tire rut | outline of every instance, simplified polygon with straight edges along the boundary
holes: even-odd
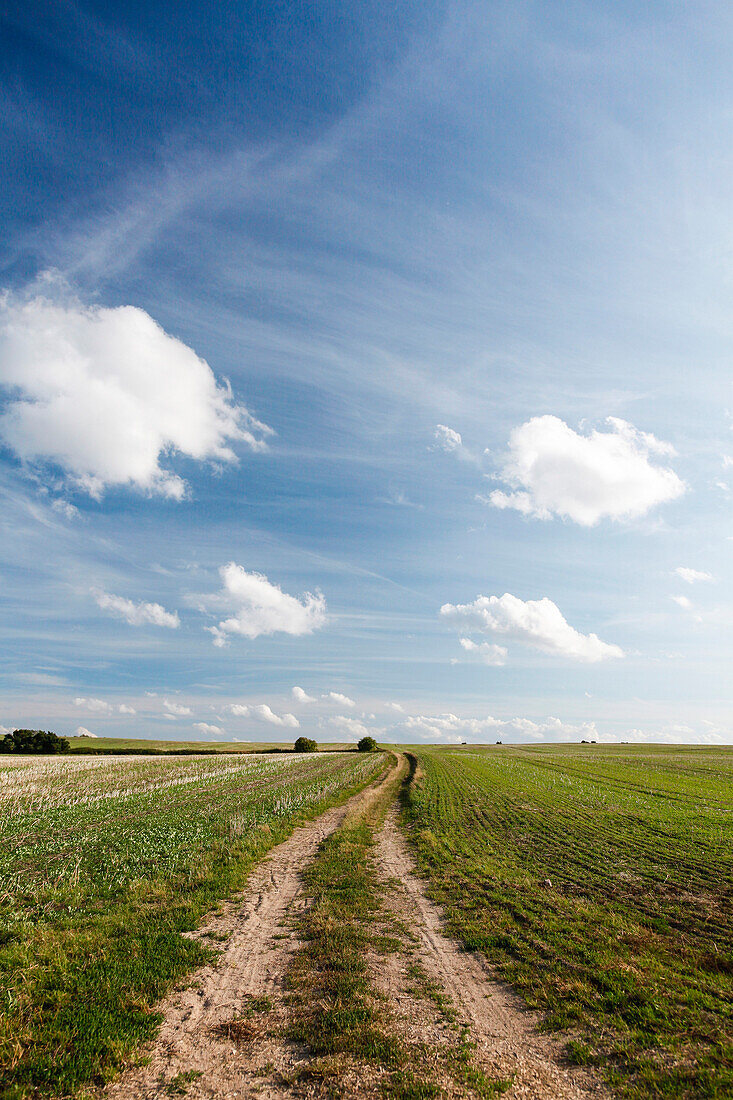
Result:
[[[189,938],[212,946],[223,945],[219,958],[189,975],[185,988],[177,988],[155,1008],[163,1020],[156,1040],[140,1052],[145,1064],[129,1068],[99,1094],[102,1100],[151,1100],[184,1094],[193,1100],[255,1096],[270,1100],[290,1095],[285,1077],[303,1061],[300,1051],[277,1036],[284,1021],[284,978],[290,957],[298,944],[289,916],[304,905],[301,871],[313,859],[321,842],[337,829],[346,816],[374,796],[386,778],[382,777],[341,806],[302,826],[275,848],[254,868],[243,891],[221,905]],[[273,1003],[272,1012],[252,1011],[252,1005],[268,997]]]
[[[519,996],[493,976],[487,963],[477,953],[466,951],[444,933],[443,913],[427,896],[422,881],[417,877],[409,851],[398,825],[398,808],[392,808],[377,839],[376,856],[380,872],[391,886],[388,905],[416,939],[417,958],[431,983],[448,997],[460,1021],[467,1024],[476,1047],[474,1059],[490,1078],[512,1080],[512,1085],[504,1095],[514,1100],[604,1100],[612,1095],[588,1071],[563,1064],[561,1043],[538,1032],[539,1014],[528,1010]],[[422,1036],[429,1045],[437,1040],[436,1014],[419,1008],[405,968],[396,960],[382,974],[382,987],[398,1015],[408,1021],[413,1039]]]

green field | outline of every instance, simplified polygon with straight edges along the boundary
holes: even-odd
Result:
[[[211,906],[241,886],[253,864],[275,843],[284,838],[298,819],[314,816],[371,780],[384,768],[385,754],[327,754],[235,757],[0,757],[0,1093],[4,1098],[71,1093],[87,1082],[99,1082],[154,1030],[156,1021],[149,1009],[174,981],[205,958],[202,948],[179,934],[194,928]]]
[[[597,746],[575,746],[417,749],[418,776],[405,796],[404,818],[419,867],[448,916],[450,928],[469,946],[484,953],[503,977],[546,1014],[547,1028],[564,1030],[570,1060],[600,1066],[621,1095],[640,1097],[730,1097],[733,1093],[733,748]]]

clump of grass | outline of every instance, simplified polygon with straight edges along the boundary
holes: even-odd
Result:
[[[173,1097],[182,1096],[186,1094],[188,1090],[188,1086],[203,1075],[201,1071],[189,1070],[180,1072],[167,1083],[165,1090],[168,1096]]]

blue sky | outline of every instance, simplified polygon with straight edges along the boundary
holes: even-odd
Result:
[[[0,478],[4,512],[1,724],[113,735],[261,739],[304,731],[327,741],[371,731],[386,740],[576,740],[580,738],[733,742],[730,687],[733,454],[730,340],[733,14],[728,5],[488,3],[213,4],[204,6],[71,3],[11,5],[0,42],[3,144],[0,342]]]

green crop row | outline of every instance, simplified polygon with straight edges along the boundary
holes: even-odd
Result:
[[[417,775],[406,796],[404,814],[414,852],[435,898],[445,907],[452,930],[471,948],[484,952],[501,976],[520,990],[529,1004],[543,1012],[546,1028],[564,1031],[567,1055],[572,1061],[598,1065],[620,1094],[631,1097],[728,1097],[733,1095],[733,750],[595,746],[419,750]]]

